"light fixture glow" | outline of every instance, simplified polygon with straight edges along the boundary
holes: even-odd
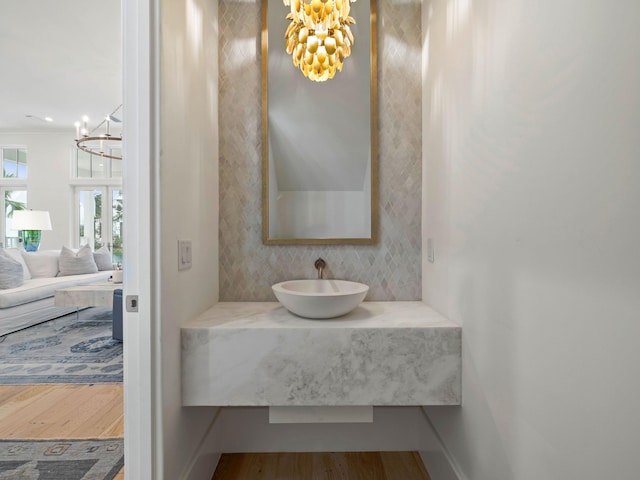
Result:
[[[30,114],[29,114],[25,115],[26,118],[34,119],[39,121],[47,123],[52,123],[54,118],[47,116],[44,117]]]
[[[287,54],[292,55],[293,63],[310,80],[321,82],[334,78],[336,71],[342,71],[344,59],[351,55],[351,48],[354,42],[354,37],[349,25],[355,24],[355,20],[350,16],[350,2],[356,0],[283,0],[285,5],[290,6],[290,12],[286,18],[291,21],[285,33]]]

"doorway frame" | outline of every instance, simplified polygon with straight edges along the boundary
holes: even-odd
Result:
[[[162,435],[161,382],[159,306],[159,204],[158,200],[159,130],[158,110],[159,102],[159,0],[142,0],[134,2],[121,1],[122,13],[123,102],[124,106],[123,126],[123,196],[127,206],[124,218],[124,296],[137,295],[138,312],[124,312],[124,415],[125,437],[125,478],[149,480],[162,479]]]

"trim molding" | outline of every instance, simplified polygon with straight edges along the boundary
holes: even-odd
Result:
[[[450,472],[438,472],[438,474],[432,476],[432,480],[469,480],[456,460],[447,447],[435,426],[431,420],[424,406],[421,409],[426,421],[430,427],[437,442],[440,448],[440,452]],[[420,452],[421,459],[422,459],[426,467],[425,457],[428,456],[428,452]]]
[[[218,464],[221,454],[206,451],[207,441],[210,439],[212,431],[220,415],[222,408],[218,407],[210,423],[192,455],[183,474],[180,476],[180,480],[210,480]]]

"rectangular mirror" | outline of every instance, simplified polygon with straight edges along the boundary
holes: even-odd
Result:
[[[373,244],[377,242],[378,230],[376,17],[375,0],[358,0],[351,5],[350,15],[356,22],[351,28],[354,38],[351,55],[345,58],[343,70],[327,81],[317,82],[306,78],[286,51],[285,33],[290,22],[286,17],[291,9],[280,1],[262,0],[262,181],[263,243],[268,244]]]

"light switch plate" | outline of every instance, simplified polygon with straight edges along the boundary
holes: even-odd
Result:
[[[192,268],[192,241],[187,239],[178,239],[178,270],[184,270]]]

